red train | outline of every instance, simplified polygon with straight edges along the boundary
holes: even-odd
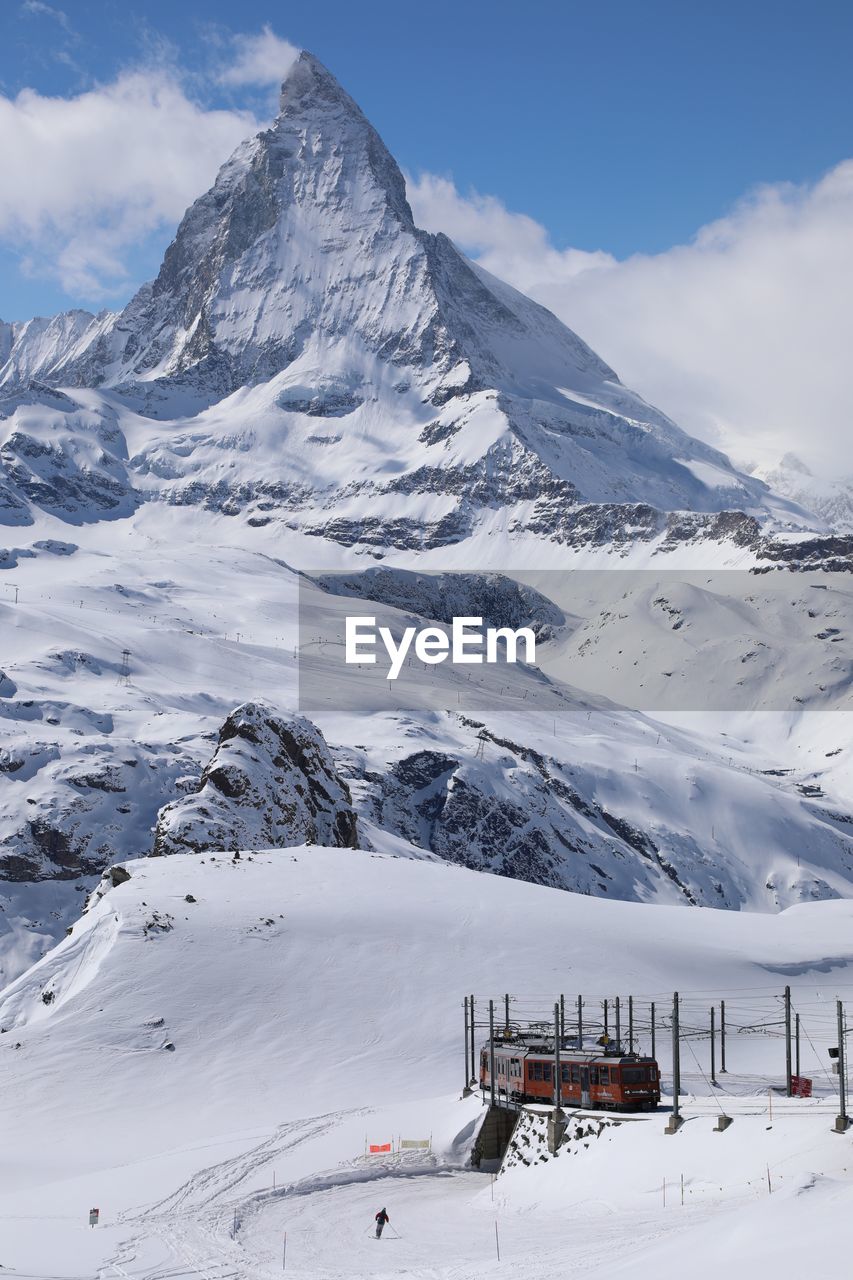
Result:
[[[561,1103],[571,1107],[623,1111],[654,1110],[660,1102],[660,1073],[656,1059],[611,1048],[607,1049],[561,1049]],[[494,1048],[496,1096],[517,1103],[531,1102],[554,1103],[554,1048],[543,1044],[529,1044],[519,1040],[496,1040]],[[480,1071],[480,1086],[484,1093],[491,1091],[490,1050],[487,1044],[481,1052]]]

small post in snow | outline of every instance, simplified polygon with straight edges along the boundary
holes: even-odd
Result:
[[[287,1239],[287,1233],[285,1230],[283,1237],[282,1271],[286,1269],[286,1261]]]
[[[497,1257],[497,1261],[500,1262],[500,1252],[499,1239],[498,1224],[496,1219],[495,1222],[495,1238]]]

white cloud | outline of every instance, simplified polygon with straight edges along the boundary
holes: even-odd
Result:
[[[48,17],[57,22],[66,32],[71,33],[72,29],[67,13],[62,10],[43,2],[43,0],[23,0],[21,11],[32,16]]]
[[[233,37],[233,61],[222,69],[218,77],[220,84],[236,87],[262,87],[280,84],[300,52],[292,44],[276,35],[266,24],[259,35],[240,34]]]
[[[71,98],[50,98],[27,88],[13,99],[0,97],[0,238],[25,254],[31,273],[54,275],[69,293],[96,299],[127,285],[124,260],[130,248],[155,230],[176,225],[189,203],[210,185],[222,161],[258,124],[249,112],[204,109],[188,98],[174,73],[136,70],[122,74],[114,82]]]
[[[240,141],[261,127],[252,110],[212,109],[191,98],[180,69],[158,49],[152,56],[160,65],[123,71],[113,82],[69,98],[49,97],[27,88],[14,98],[0,97],[0,242],[18,251],[23,273],[56,279],[70,296],[94,301],[125,296],[131,283],[127,263],[134,250],[154,234],[173,229],[190,203],[211,185],[220,166]],[[224,86],[249,91],[280,83],[299,52],[266,25],[258,35],[232,35],[220,43],[218,68],[209,78]],[[68,29],[67,14],[42,0],[24,0],[23,12],[54,19]]]
[[[789,449],[801,455],[820,474],[853,473],[853,402],[848,371],[850,336],[853,331],[853,291],[844,283],[853,278],[853,161],[844,161],[815,184],[766,186],[754,192],[724,218],[701,229],[692,242],[656,255],[638,255],[620,262],[607,255],[555,249],[543,227],[490,197],[460,195],[449,180],[426,175],[408,184],[416,218],[430,230],[443,230],[487,268],[549,306],[618,370],[622,378],[695,434],[725,448],[741,462],[773,460]]]

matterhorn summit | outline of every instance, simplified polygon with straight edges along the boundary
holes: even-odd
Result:
[[[361,110],[315,57],[303,51],[283,81],[279,114],[269,128],[243,143],[223,166],[214,184],[185,214],[155,280],[143,286],[120,314],[74,315],[5,329],[1,375],[7,481],[0,492],[0,519],[26,525],[37,507],[75,522],[124,514],[152,501],[196,506],[238,517],[254,529],[271,524],[377,556],[487,542],[501,562],[507,543],[569,547],[677,546],[695,540],[727,543],[734,555],[758,551],[768,528],[804,526],[802,510],[772,496],[764,482],[737,472],[724,455],[693,439],[620,383],[614,371],[551,313],[468,261],[447,238],[416,228],[398,166]],[[33,411],[32,397],[43,399],[44,415]]]

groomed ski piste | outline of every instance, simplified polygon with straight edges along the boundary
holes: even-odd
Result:
[[[68,937],[7,989],[0,1005],[1,1275],[15,1277],[158,1280],[290,1277],[542,1278],[584,1275],[787,1277],[844,1272],[850,1249],[847,1223],[853,1202],[853,1137],[831,1132],[838,1106],[825,1039],[853,957],[853,903],[841,900],[798,905],[776,915],[602,901],[430,861],[360,851],[304,847],[265,853],[185,856],[129,862],[130,879],[99,894]],[[781,1040],[730,1033],[729,1074],[715,1091],[707,1084],[706,1045],[683,1054],[683,1128],[665,1136],[669,1096],[658,1112],[578,1135],[575,1124],[558,1156],[549,1158],[534,1116],[504,1171],[470,1166],[470,1148],[484,1111],[479,1094],[464,1098],[462,993],[507,991],[547,1003],[557,992],[631,992],[665,1002],[675,987],[694,1000],[727,995],[734,1006],[772,1008],[786,982],[803,1017],[802,1071],[815,1080],[815,1099],[768,1099],[768,1088],[785,1080]],[[366,1145],[399,1141],[431,1138],[431,1151],[365,1156]],[[385,1205],[392,1221],[379,1242],[373,1236],[373,1215]],[[668,1093],[669,1061],[663,1034],[657,1047]],[[735,1121],[723,1134],[713,1129],[722,1107]]]

